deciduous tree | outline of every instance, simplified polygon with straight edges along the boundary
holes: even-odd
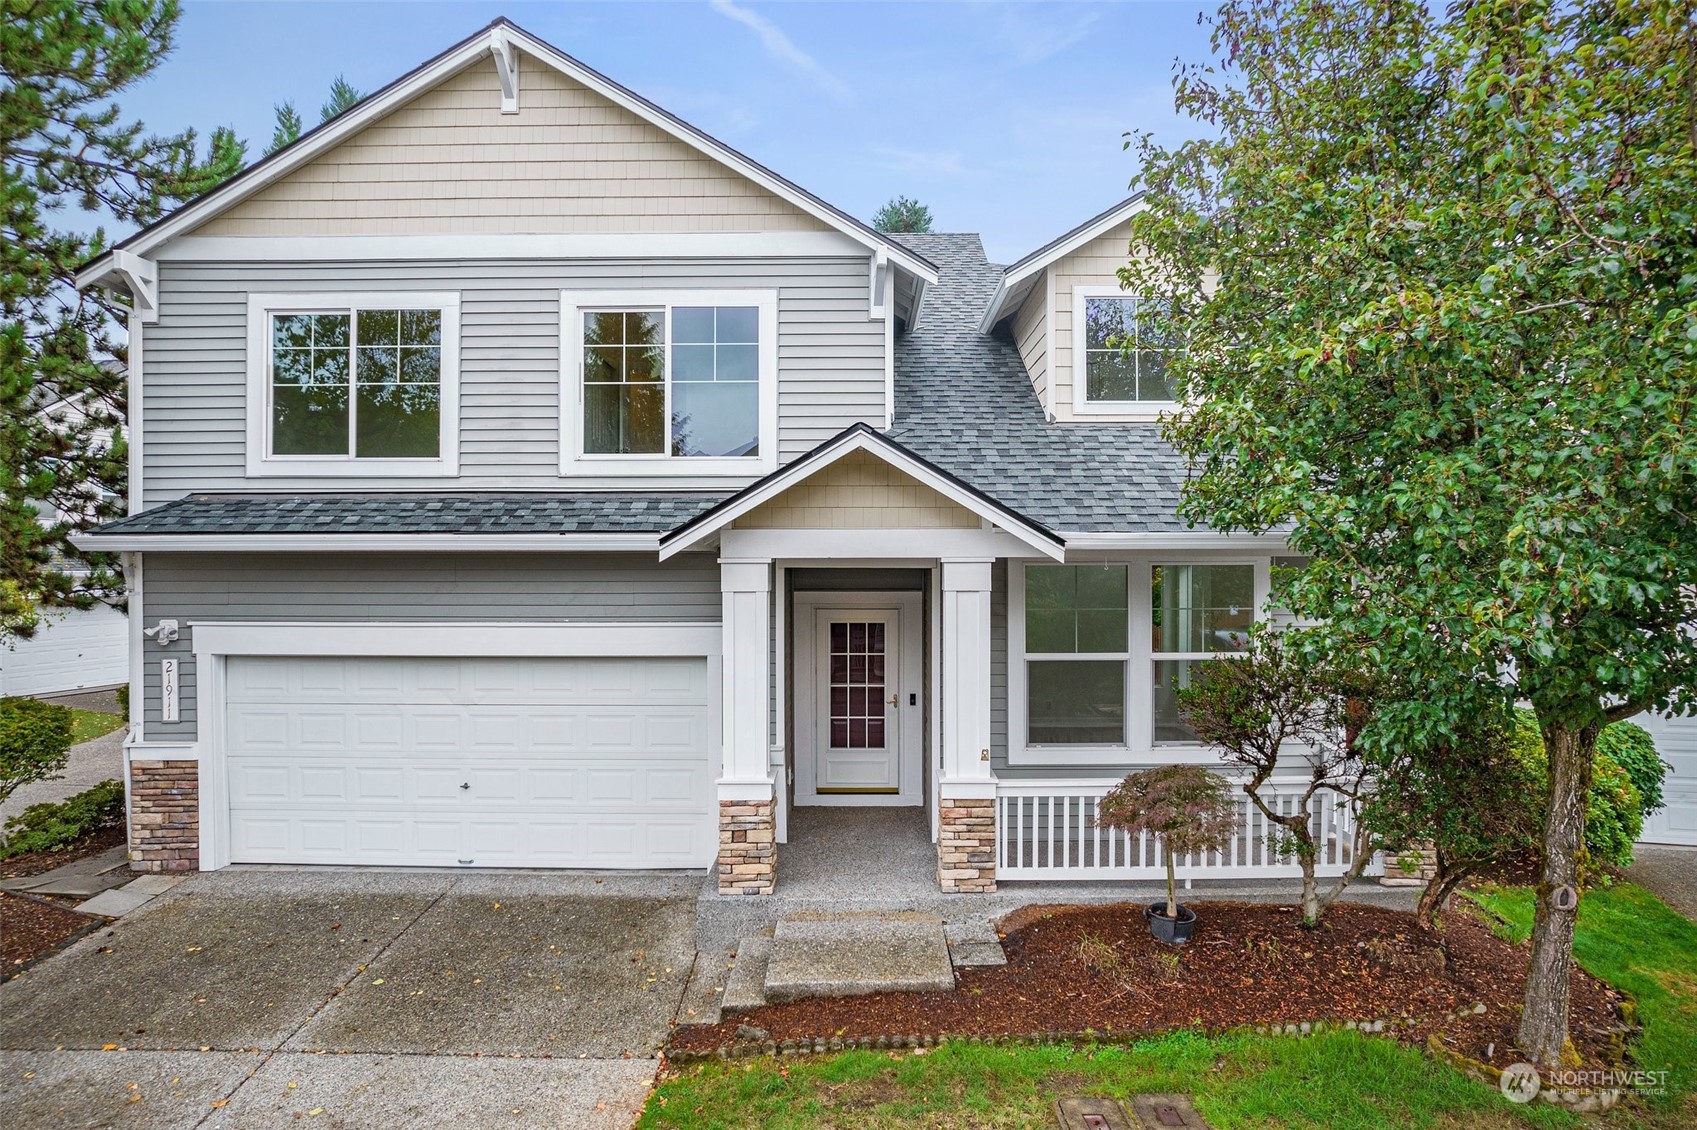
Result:
[[[1697,151],[1697,25],[1690,0],[1483,0],[1436,11],[1414,1],[1229,0],[1212,21],[1217,64],[1182,68],[1175,78],[1178,109],[1213,125],[1213,136],[1170,148],[1136,137],[1148,209],[1131,221],[1136,257],[1121,274],[1129,288],[1170,298],[1189,350],[1171,366],[1189,410],[1168,424],[1169,439],[1194,462],[1184,513],[1221,530],[1283,531],[1293,551],[1313,559],[1284,596],[1294,610],[1364,642],[1358,663],[1432,685],[1395,719],[1415,738],[1453,738],[1459,694],[1530,702],[1550,759],[1530,968],[1518,1050],[1542,1066],[1567,1057],[1569,980],[1588,791],[1599,730],[1644,709],[1697,708]]]

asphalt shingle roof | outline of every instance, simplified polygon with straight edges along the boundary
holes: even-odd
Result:
[[[723,494],[468,494],[446,495],[402,494],[313,494],[194,494],[100,527],[100,535],[141,534],[204,535],[221,534],[505,534],[598,532],[621,533],[661,533],[681,524],[722,499]]]
[[[1012,343],[979,333],[978,322],[1002,278],[1002,268],[988,262],[977,234],[905,234],[898,237],[941,267],[939,282],[926,297],[920,324],[898,342],[896,356],[896,418],[890,437],[1021,514],[1060,532],[1175,532],[1190,529],[1176,514],[1187,461],[1161,438],[1157,424],[1047,423],[1019,353]]]

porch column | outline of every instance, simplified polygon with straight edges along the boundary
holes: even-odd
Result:
[[[768,689],[769,685],[771,563],[767,561],[721,560],[722,619],[723,774],[717,783],[720,843],[717,862],[720,894],[771,895],[775,885],[774,785],[768,755]]]
[[[942,560],[941,663],[942,774],[939,784],[938,880],[944,892],[987,893],[995,891],[995,784],[990,765],[991,671],[991,611],[992,561],[978,559]]]

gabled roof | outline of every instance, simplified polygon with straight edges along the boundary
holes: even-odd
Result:
[[[1004,269],[1002,281],[980,323],[981,332],[988,333],[1003,319],[1015,313],[1023,303],[1045,268],[1117,226],[1145,207],[1143,193],[1137,193],[1095,216]]]
[[[697,547],[745,514],[854,452],[867,452],[1054,560],[1064,558],[1064,542],[1057,535],[863,423],[857,423],[775,472],[731,496],[660,538],[661,560]]]
[[[123,240],[79,269],[74,280],[79,288],[98,284],[117,274],[125,254],[142,257],[161,244],[201,224],[313,160],[432,87],[484,57],[518,47],[596,93],[719,162],[861,244],[925,283],[936,282],[936,265],[901,244],[535,36],[503,17],[367,97],[353,108],[314,129],[215,188]],[[518,101],[523,102],[522,77]]]

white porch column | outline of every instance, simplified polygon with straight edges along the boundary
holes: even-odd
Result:
[[[942,774],[939,784],[938,882],[945,892],[986,893],[995,891],[994,828],[995,785],[990,762],[992,561],[977,559],[943,559],[942,568],[941,666]]]
[[[718,789],[720,842],[718,859],[719,889],[722,894],[771,894],[775,885],[774,783],[769,758],[768,712],[771,562],[721,559],[722,625],[723,764]]]

